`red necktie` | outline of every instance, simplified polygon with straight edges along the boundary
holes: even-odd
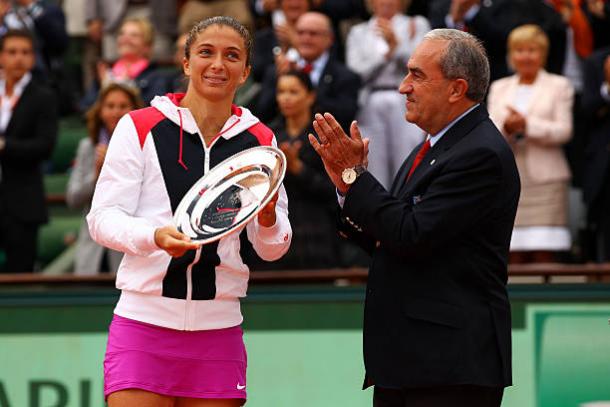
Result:
[[[416,168],[421,162],[428,151],[431,147],[430,140],[428,139],[422,146],[418,152],[415,158],[411,168],[408,174],[407,179],[408,180]]]
[[[311,63],[307,63],[302,67],[301,71],[306,74],[310,74],[311,73],[313,69],[313,65]]]

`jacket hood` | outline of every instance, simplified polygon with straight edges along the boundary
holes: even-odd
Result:
[[[180,104],[185,95],[184,93],[169,93],[164,96],[157,96],[151,101],[150,105],[160,111],[164,116],[189,133],[199,133],[199,129],[189,109],[185,107],[181,107]],[[259,123],[259,119],[252,114],[247,108],[232,105],[231,110],[232,114],[225,123],[221,131],[218,135],[228,139]]]

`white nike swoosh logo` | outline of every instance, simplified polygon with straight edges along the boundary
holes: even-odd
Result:
[[[237,386],[237,390],[242,390],[246,388],[246,385],[243,385],[243,386],[238,383]]]

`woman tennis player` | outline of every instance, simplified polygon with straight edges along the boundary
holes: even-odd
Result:
[[[92,237],[100,244],[126,253],[117,273],[116,284],[121,293],[110,328],[104,364],[105,395],[110,407],[135,406],[240,406],[246,401],[246,353],[242,337],[240,299],[246,292],[250,270],[241,260],[239,233],[233,233],[214,243],[203,245],[192,242],[172,225],[172,217],[181,199],[193,184],[213,167],[234,154],[251,147],[276,144],[273,133],[246,109],[231,104],[237,89],[250,74],[251,36],[244,26],[229,17],[214,17],[200,22],[191,30],[186,45],[183,66],[189,82],[186,94],[171,94],[153,99],[150,107],[129,113],[121,119],[111,140],[87,219]],[[269,261],[278,259],[288,250],[292,233],[287,214],[287,197],[282,185],[277,199],[272,200],[244,229],[259,257]]]

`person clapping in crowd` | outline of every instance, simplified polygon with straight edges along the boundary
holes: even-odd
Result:
[[[566,251],[571,248],[571,236],[567,227],[568,201],[568,187],[571,174],[562,147],[572,136],[572,111],[574,88],[567,78],[547,72],[544,68],[550,40],[537,25],[523,25],[513,30],[508,38],[509,59],[516,72],[513,76],[501,79],[491,84],[488,100],[490,116],[512,147],[514,152],[521,179],[522,192],[511,242],[511,261],[516,262],[546,262],[555,261],[557,252]]]
[[[129,18],[123,22],[116,39],[119,58],[111,64],[105,61],[99,62],[97,66],[98,81],[88,91],[81,102],[81,109],[88,109],[97,99],[99,88],[110,82],[124,82],[139,89],[143,101],[147,104],[157,95],[162,95],[168,92],[168,86],[166,76],[157,70],[157,65],[151,59],[151,54],[154,41],[154,30],[149,20],[140,18]]]
[[[313,131],[312,124],[313,117],[312,110],[316,95],[308,75],[299,71],[289,71],[278,76],[277,91],[277,101],[281,115],[271,126],[276,135],[279,146],[287,157],[287,172],[284,182],[291,205],[289,215],[290,222],[293,229],[293,238],[290,250],[279,262],[273,263],[274,268],[288,269],[308,269],[333,267],[338,265],[338,239],[335,230],[334,214],[335,192],[332,184],[326,176],[321,159],[309,145],[307,135]]]
[[[405,0],[371,0],[373,15],[370,20],[354,26],[348,34],[346,49],[346,58],[348,67],[359,74],[364,84],[360,97],[360,109],[358,113],[358,123],[363,132],[371,135],[371,141],[369,159],[369,170],[387,189],[404,160],[405,153],[410,151],[423,140],[425,134],[419,127],[404,120],[406,109],[403,99],[397,90],[406,72],[406,64],[409,57],[431,26],[423,16],[409,17],[400,12],[406,7]]]

